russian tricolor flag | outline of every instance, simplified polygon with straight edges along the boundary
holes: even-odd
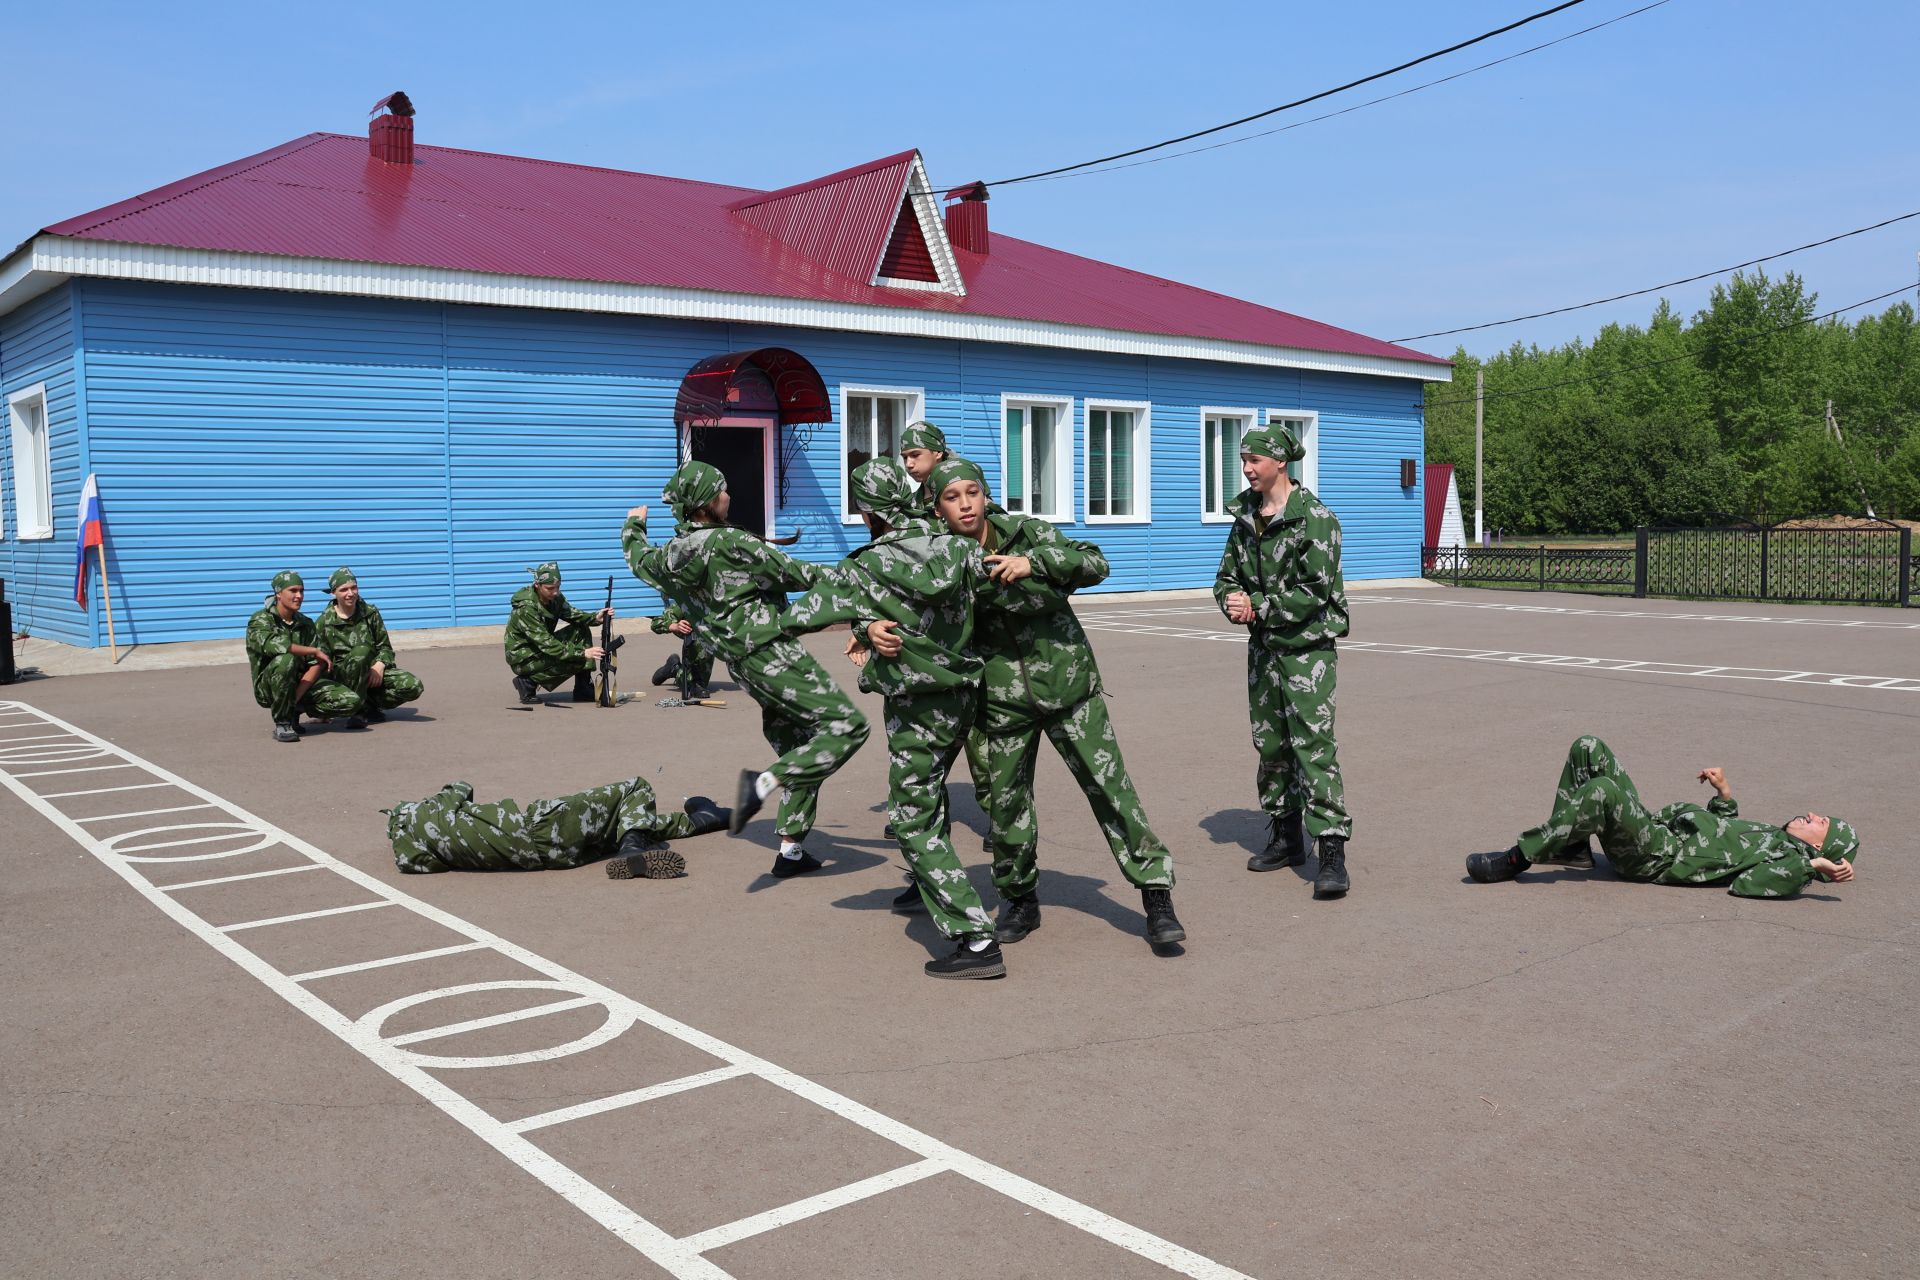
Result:
[[[85,608],[88,602],[87,590],[88,570],[88,548],[102,546],[104,539],[99,496],[95,475],[89,474],[84,485],[77,512],[76,575],[75,597],[78,604]]]

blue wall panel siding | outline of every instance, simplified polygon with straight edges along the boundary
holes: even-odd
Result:
[[[240,634],[278,569],[294,568],[308,579],[307,613],[325,607],[325,577],[337,566],[350,564],[392,627],[443,625],[448,619],[445,383],[439,306],[274,293],[88,282],[82,291],[91,454],[107,511],[121,639],[144,643]]]
[[[45,383],[52,504],[52,537],[22,541],[19,535],[10,422],[0,415],[0,504],[4,504],[4,526],[0,528],[0,578],[4,578],[16,630],[72,644],[92,644],[91,617],[74,600],[76,509],[84,475],[84,443],[77,411],[73,287],[69,283],[29,301],[0,320],[0,391],[6,396],[37,384]],[[96,608],[99,596],[97,577],[89,591]]]

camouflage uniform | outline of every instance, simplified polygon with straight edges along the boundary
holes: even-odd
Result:
[[[1728,892],[1741,897],[1793,897],[1818,875],[1810,864],[1815,855],[1837,861],[1858,855],[1858,839],[1850,826],[1834,819],[1822,849],[1816,850],[1778,825],[1742,820],[1734,799],[1715,797],[1704,807],[1683,801],[1649,813],[1610,749],[1597,737],[1585,736],[1571,744],[1560,778],[1550,819],[1520,835],[1516,848],[1529,861],[1551,860],[1597,835],[1612,867],[1623,879],[1671,885],[1728,885]]]
[[[683,687],[705,688],[711,683],[714,667],[714,657],[702,649],[694,636],[684,637],[674,636],[681,645],[680,654],[682,662],[688,667]],[[676,621],[687,620],[687,613],[676,605],[668,603],[661,613],[652,619],[650,628],[654,634],[671,634],[670,628]]]
[[[761,707],[763,736],[780,757],[767,769],[783,787],[775,828],[783,840],[798,841],[811,831],[816,816],[819,786],[857,751],[870,734],[867,720],[813,657],[780,624],[788,591],[805,591],[815,583],[814,567],[793,559],[743,529],[691,521],[690,513],[712,501],[725,481],[709,464],[689,462],[676,473],[665,494],[680,518],[673,538],[658,546],[648,543],[645,519],[628,517],[621,539],[631,570],[686,612],[710,652],[726,660],[731,676]]]
[[[379,609],[362,597],[351,619],[342,619],[334,602],[324,609],[316,625],[315,644],[333,659],[332,679],[358,696],[355,710],[363,714],[369,709],[388,710],[421,697],[424,687],[418,677],[394,666],[395,656]],[[374,662],[384,663],[381,685],[370,688],[371,668]],[[338,586],[342,576],[337,572],[329,590]]]
[[[1033,784],[1040,736],[1048,738],[1084,792],[1123,876],[1137,888],[1170,888],[1174,882],[1170,854],[1151,829],[1125,766],[1106,708],[1094,654],[1069,602],[1072,591],[1101,582],[1110,570],[1098,546],[1065,538],[1050,523],[990,507],[985,554],[1028,556],[1034,569],[1030,577],[1008,585],[984,580],[975,598],[975,645],[984,660],[982,730],[992,832],[994,882],[1002,898],[1029,897],[1037,886],[1037,828]],[[929,478],[930,487],[966,477],[985,485],[978,467],[964,459],[948,458]]]
[[[290,621],[281,620],[272,595],[263,606],[250,617],[246,630],[245,647],[249,663],[253,693],[259,706],[268,709],[275,724],[292,724],[302,712],[320,719],[351,715],[359,705],[359,697],[351,689],[323,676],[313,683],[303,700],[297,700],[300,680],[315,658],[290,653],[291,646],[316,647],[315,623],[301,611]]]
[[[494,871],[568,869],[612,857],[626,833],[638,831],[658,840],[680,839],[694,833],[694,819],[684,812],[657,813],[652,788],[644,779],[634,778],[551,800],[536,800],[523,807],[511,800],[487,804],[473,804],[473,788],[465,782],[450,783],[427,799],[402,803],[389,811],[388,834],[400,872],[423,873],[457,870]]]
[[[1337,664],[1334,642],[1349,632],[1348,610],[1340,564],[1341,532],[1338,519],[1303,486],[1296,485],[1279,516],[1271,519],[1260,516],[1261,495],[1251,488],[1241,493],[1213,590],[1224,614],[1229,593],[1244,592],[1256,612],[1249,637],[1247,676],[1252,737],[1258,754],[1257,785],[1261,807],[1271,819],[1287,819],[1304,811],[1305,829],[1310,836],[1347,839],[1351,834],[1334,733]],[[1243,450],[1260,435],[1272,435],[1291,454],[1300,446],[1280,427],[1248,434]]]
[[[883,619],[897,623],[903,651],[891,659],[874,652],[861,671],[861,688],[883,695],[893,831],[934,924],[949,938],[987,937],[993,927],[951,842],[946,778],[975,719],[982,665],[972,651],[973,596],[986,576],[978,544],[949,533],[918,515],[919,502],[911,477],[896,459],[874,458],[854,471],[850,486],[857,505],[886,519],[894,527],[837,565],[818,569],[819,582],[789,608],[784,621],[792,631],[813,631],[837,622],[851,622],[863,643],[869,623]]]
[[[550,690],[590,672],[594,664],[583,655],[593,642],[593,629],[599,615],[573,608],[563,595],[556,595],[550,603],[542,603],[532,584],[514,593],[504,637],[506,659],[514,675],[527,679],[541,689]],[[560,582],[557,568],[550,562],[529,570],[539,582]]]

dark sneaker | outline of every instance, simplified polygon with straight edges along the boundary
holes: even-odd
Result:
[[[963,939],[951,955],[926,962],[923,970],[930,976],[949,979],[992,979],[1005,977],[1006,969],[998,942],[991,942],[979,951],[970,950],[968,941]]]
[[[1299,812],[1274,816],[1269,819],[1269,839],[1261,851],[1249,857],[1246,865],[1250,871],[1264,872],[1303,865],[1306,858],[1306,843],[1303,814]]]
[[[683,809],[693,821],[692,835],[700,835],[727,829],[731,813],[728,809],[717,806],[711,798],[696,795],[688,798],[683,802]]]
[[[361,730],[367,728],[368,720],[364,715],[354,714],[345,719],[345,728],[349,730]]]
[[[1468,873],[1473,880],[1482,883],[1494,883],[1513,879],[1530,866],[1532,862],[1521,856],[1517,846],[1500,853],[1479,853],[1469,856],[1466,861]]]
[[[663,843],[639,831],[630,831],[622,838],[617,855],[606,864],[606,872],[610,879],[622,880],[638,878],[657,879],[675,878],[684,875],[686,870],[685,860]]]
[[[576,677],[572,692],[572,701],[578,703],[584,702],[589,703],[596,701],[596,696],[592,673],[582,673]]]
[[[512,683],[519,701],[522,705],[535,703],[538,692],[537,686],[530,679],[520,676],[514,676]]]
[[[275,722],[272,733],[275,742],[290,743],[299,741],[299,734],[294,724],[290,722]]]
[[[711,698],[711,690],[706,685],[698,685],[689,687],[686,697],[688,701],[704,701]]]
[[[1004,901],[992,935],[996,942],[1013,943],[1021,940],[1040,927],[1041,918],[1036,894],[1031,893],[1008,898]]]
[[[1318,838],[1319,869],[1313,885],[1314,897],[1337,897],[1346,894],[1351,887],[1345,865],[1345,853],[1346,841],[1345,837],[1323,836]]]
[[[925,914],[927,909],[917,883],[910,878],[908,884],[890,903],[890,912],[900,915]]]
[[[1539,857],[1531,860],[1532,864],[1561,866],[1573,869],[1586,870],[1593,870],[1595,866],[1595,851],[1591,838],[1582,846],[1566,848],[1551,854],[1544,853]]]
[[[665,662],[652,673],[650,681],[653,686],[663,686],[669,681],[674,679],[680,670],[681,662],[681,656],[677,652],[669,655]]]
[[[381,723],[386,721],[388,717],[383,710],[377,707],[369,707],[365,713],[365,719],[370,723]]]
[[[802,849],[797,857],[790,857],[783,855],[777,855],[770,874],[779,878],[788,878],[821,869],[825,865]]]
[[[883,827],[883,837],[890,840],[897,839],[895,829],[892,823],[888,822]]]
[[[1160,887],[1142,888],[1143,902],[1147,921],[1145,935],[1152,946],[1158,947],[1184,941],[1187,935],[1174,913],[1168,888]]]
[[[757,791],[757,780],[761,771],[741,770],[737,788],[736,803],[729,815],[728,830],[731,835],[738,835],[762,806],[763,802]]]

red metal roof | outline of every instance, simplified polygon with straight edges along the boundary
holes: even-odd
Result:
[[[52,234],[83,239],[839,302],[1258,344],[1446,365],[1443,359],[1266,307],[993,233],[990,255],[955,249],[967,295],[869,285],[867,280],[894,227],[913,151],[775,192],[440,147],[417,146],[412,166],[372,160],[365,136],[314,134],[44,229]]]

